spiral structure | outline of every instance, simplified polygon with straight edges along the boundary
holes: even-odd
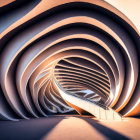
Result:
[[[109,110],[109,113],[106,118],[117,116],[135,116],[140,115],[140,81],[139,70],[140,40],[139,33],[131,21],[126,16],[110,5],[102,0],[37,0],[31,1],[27,0],[19,1],[12,1],[7,4],[1,4],[0,13],[0,32],[1,30],[0,41],[0,120],[17,120],[22,118],[27,119],[34,117],[46,116],[50,113],[65,113],[73,110],[74,109],[81,114],[85,112],[88,112],[99,118],[104,118]]]

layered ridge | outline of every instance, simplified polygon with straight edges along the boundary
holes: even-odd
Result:
[[[85,111],[97,116],[87,108],[89,102],[91,108],[99,107],[104,110],[111,110],[123,116],[135,116],[140,115],[140,111],[139,107],[140,103],[140,98],[139,87],[140,89],[139,66],[140,42],[139,33],[131,21],[119,11],[107,3],[101,0],[78,0],[64,0],[60,1],[48,0],[50,1],[45,0],[37,1],[14,1],[1,7],[0,12],[1,23],[0,24],[1,29],[0,42],[0,104],[0,118],[6,120],[17,120],[21,118],[28,119],[32,117],[37,117],[46,116],[50,113],[67,113],[75,109],[81,114]],[[77,104],[77,100],[83,104],[85,108]]]

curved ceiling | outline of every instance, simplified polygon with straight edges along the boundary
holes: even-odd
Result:
[[[135,26],[127,17],[112,6],[101,0],[71,0],[53,1],[41,0],[30,1],[24,0],[22,1],[14,1],[3,5],[0,10],[1,29],[0,42],[0,104],[0,118],[4,120],[16,120],[22,118],[28,119],[31,117],[47,116],[50,112],[54,114],[70,112],[74,109],[81,114],[86,111],[96,116],[91,108],[99,108],[105,110],[112,110],[114,112],[123,116],[133,116],[140,115],[139,104],[140,106],[140,83],[139,70],[140,40],[139,33]]]

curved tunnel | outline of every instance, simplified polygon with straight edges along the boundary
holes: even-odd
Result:
[[[28,1],[13,1],[10,4],[1,6],[0,11],[1,28],[0,43],[0,113],[0,120],[17,120],[22,118],[27,119],[34,117],[48,116],[49,112],[56,114],[69,112],[74,109],[81,114],[84,110],[99,118],[104,118],[104,113],[108,110],[119,116],[136,116],[140,115],[140,82],[139,71],[140,39],[138,30],[128,18],[112,6],[101,0],[77,0],[48,1],[44,0]]]

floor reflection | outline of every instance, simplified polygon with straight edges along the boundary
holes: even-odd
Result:
[[[85,116],[81,117],[78,115],[58,115],[56,116],[50,116],[47,118],[43,118],[27,120],[22,120],[18,122],[4,121],[0,121],[0,139],[3,140],[16,140],[14,139],[21,140],[105,140],[103,139],[119,140],[124,139],[122,140],[136,139],[140,137],[140,135],[138,131],[139,127],[138,123],[140,122],[140,119],[132,118],[128,119],[128,121],[123,121],[118,122],[114,121],[99,121],[96,119],[89,116]]]
[[[96,139],[97,140],[102,140],[106,138],[101,134],[94,128],[88,123],[83,119],[82,118],[74,117],[64,117],[67,118],[63,120],[58,124],[57,125],[57,126],[52,129],[49,134],[45,136],[42,140],[59,140],[57,139],[62,140],[88,140],[92,139],[92,140]]]
[[[60,121],[66,119],[63,117],[50,117],[46,118],[43,118],[27,120],[21,120],[17,122],[7,121],[0,121],[0,140],[39,140],[45,135],[49,133]]]

